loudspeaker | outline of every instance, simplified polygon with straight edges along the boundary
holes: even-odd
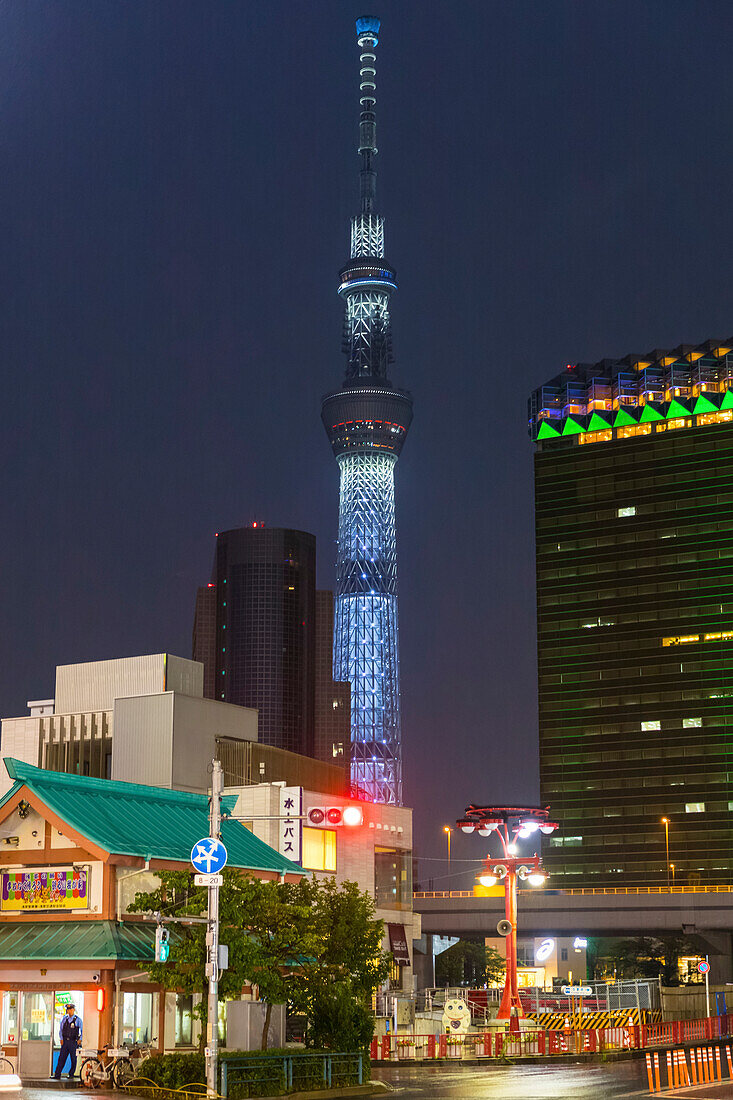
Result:
[[[498,922],[497,926],[497,930],[500,935],[505,937],[511,934],[512,930],[512,924],[508,919],[503,919]]]

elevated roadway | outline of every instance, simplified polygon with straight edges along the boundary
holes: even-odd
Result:
[[[588,936],[621,937],[675,933],[696,937],[702,952],[710,955],[711,981],[717,984],[733,982],[733,886],[678,888],[666,890],[656,888],[622,888],[615,890],[520,890],[518,901],[518,935],[523,936]],[[421,914],[423,933],[445,936],[496,936],[496,924],[504,915],[504,896],[475,896],[469,892],[415,892],[413,909]]]

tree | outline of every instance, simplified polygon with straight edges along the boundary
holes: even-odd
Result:
[[[480,986],[486,984],[497,984],[503,981],[506,967],[504,958],[493,948],[487,948],[484,943],[470,940],[460,940],[436,957],[436,986],[461,986]]]
[[[388,975],[388,956],[381,954],[382,922],[374,920],[374,902],[352,882],[338,887],[333,879],[323,882],[305,878],[291,884],[251,879],[237,871],[225,869],[219,896],[221,942],[229,944],[229,966],[220,976],[219,998],[238,997],[246,984],[256,985],[266,1008],[261,1047],[266,1050],[272,1005],[287,1002],[307,1017],[309,1036],[317,1034],[323,1043],[335,1019],[345,1020],[345,1028],[332,1033],[332,1047],[366,1032],[365,1018],[372,1019],[365,1002]],[[176,924],[168,962],[141,964],[164,989],[202,994],[196,1013],[204,1021],[208,1010],[208,981],[205,976],[205,924]],[[205,915],[208,890],[192,886],[190,872],[160,872],[160,888],[137,894],[129,912],[160,912],[165,916]],[[361,1010],[345,1013],[344,1004],[359,1003]],[[202,1050],[206,1039],[202,1030],[200,1045]]]
[[[295,1003],[304,999],[307,969],[323,949],[323,942],[313,918],[303,880],[297,884],[249,881],[244,891],[243,906],[239,914],[239,931],[241,935],[242,965],[250,981],[258,986],[260,997],[267,1003],[261,1045],[266,1050],[272,1007],[290,1000]]]
[[[605,973],[613,973],[619,978],[662,978],[663,984],[670,986],[679,985],[679,958],[681,954],[697,955],[699,949],[691,939],[678,933],[669,933],[658,936],[645,936],[621,939],[610,938],[595,940],[592,958],[594,975],[601,979]]]
[[[363,1050],[368,1047],[374,1033],[374,1018],[364,999],[348,980],[341,980],[333,984],[320,986],[312,997],[306,1038],[309,1046],[344,1051]]]
[[[308,901],[314,925],[322,942],[321,953],[304,964],[303,996],[299,1006],[307,1018],[306,1042],[310,1046],[322,1046],[342,1050],[363,1049],[371,1039],[375,1022],[369,1004],[373,994],[386,980],[389,970],[389,956],[382,952],[383,922],[376,919],[374,901],[369,895],[360,891],[357,884],[348,881],[338,887],[334,878],[323,880],[312,879],[301,884],[301,888]]]
[[[219,996],[221,1000],[239,996],[244,986],[251,983],[259,985],[261,997],[268,1002],[262,1041],[265,1050],[271,1015],[271,1005],[286,1000],[289,983],[294,982],[297,959],[318,950],[319,940],[310,926],[310,912],[291,895],[294,888],[290,885],[249,879],[237,871],[224,869],[224,881],[219,894],[220,940],[229,946],[228,966],[219,976]],[[205,974],[206,952],[206,924],[187,925],[175,923],[169,961],[140,964],[150,973],[151,979],[167,989],[202,995],[195,1012],[205,1022],[208,1011],[208,980]],[[159,871],[161,886],[154,891],[136,894],[129,912],[160,912],[165,916],[206,915],[208,888],[192,886],[190,872]],[[200,1050],[205,1046],[205,1031],[202,1027]]]

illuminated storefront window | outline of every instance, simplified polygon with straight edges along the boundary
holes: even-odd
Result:
[[[327,829],[315,828],[304,826],[302,830],[302,840],[303,848],[302,865],[305,869],[320,871],[336,871],[336,831]]]

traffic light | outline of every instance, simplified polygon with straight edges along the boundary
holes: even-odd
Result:
[[[347,806],[317,807],[311,807],[307,813],[307,824],[313,826],[340,826],[355,827],[363,824],[363,811],[359,805],[348,805]]]
[[[169,943],[169,930],[160,924],[156,928],[155,951],[155,962],[165,962],[168,960],[170,948]]]

